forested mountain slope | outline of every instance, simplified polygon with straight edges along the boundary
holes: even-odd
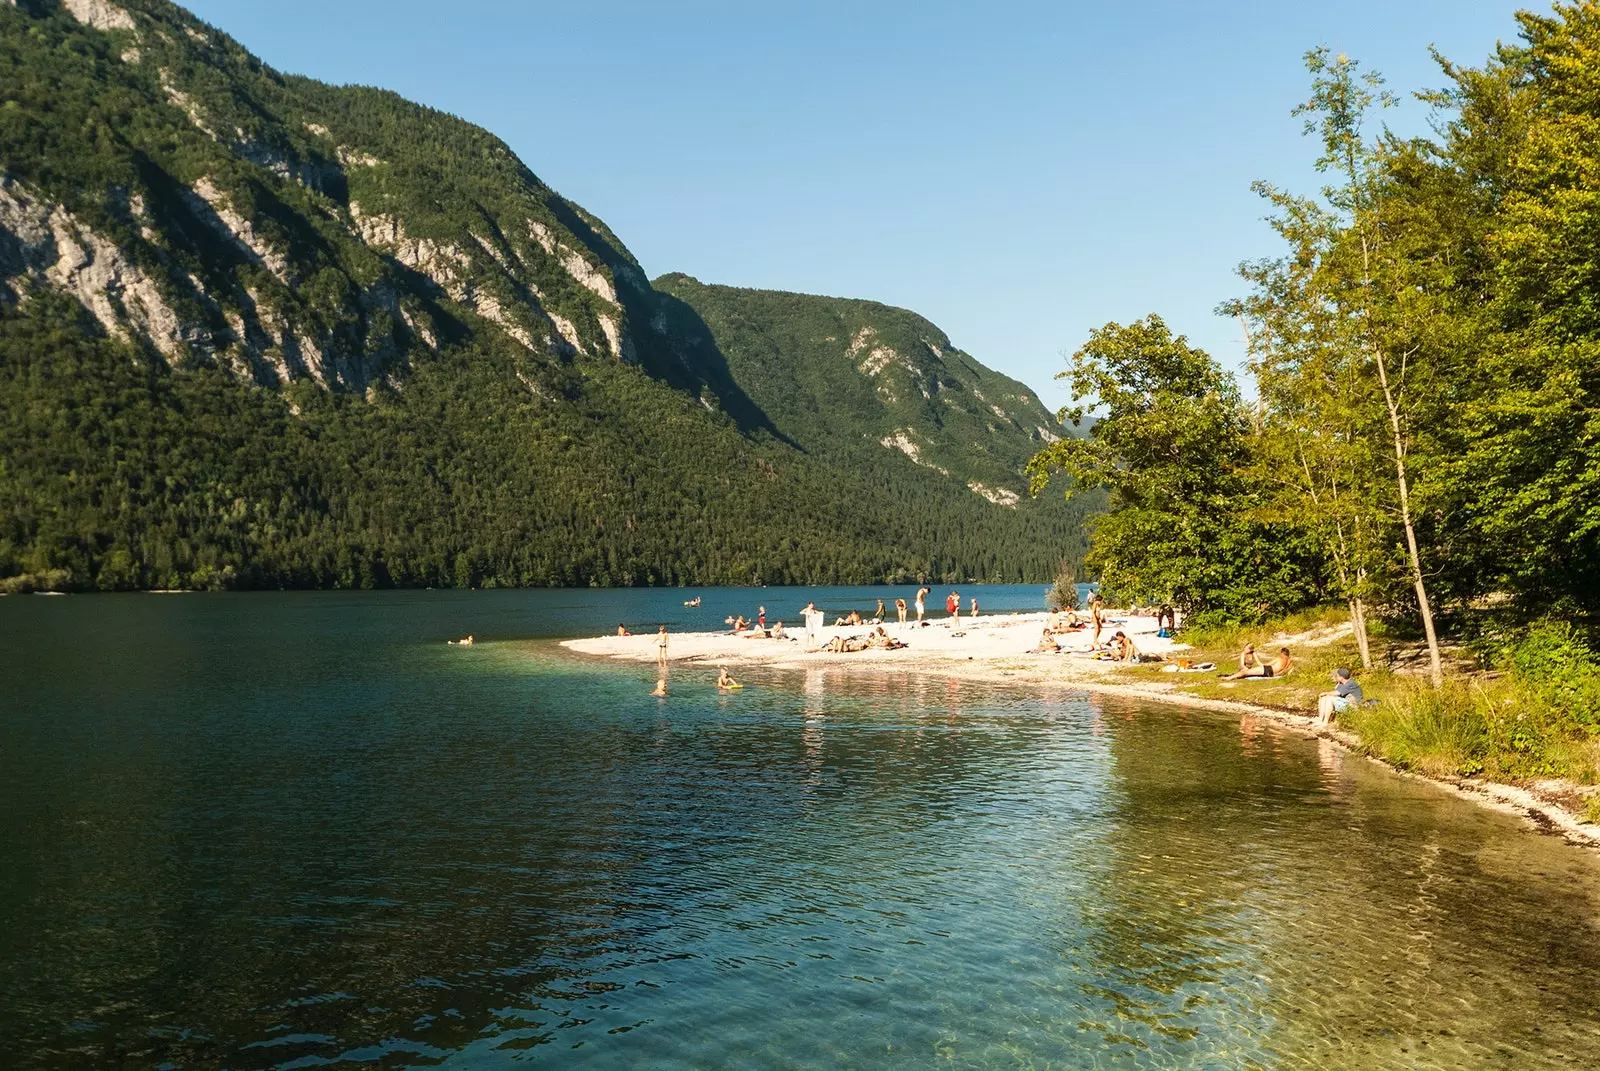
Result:
[[[761,294],[762,347],[724,324],[728,292],[676,277],[658,291],[605,224],[549,189],[499,140],[473,125],[372,88],[331,86],[273,71],[225,36],[162,0],[17,0],[0,6],[0,584],[65,587],[870,581],[915,578],[1045,579],[1061,557],[1082,554],[1077,523],[1063,503],[1013,502],[1031,443],[1056,425],[1020,387],[953,353],[941,332],[907,312],[852,302],[825,344],[813,297]],[[854,398],[824,390],[841,359],[868,368],[881,350],[922,363],[858,373],[875,386]],[[980,395],[1007,412],[984,418]]]

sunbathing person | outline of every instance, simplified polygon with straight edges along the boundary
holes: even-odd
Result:
[[[868,646],[868,641],[859,636],[852,636],[848,637],[836,636],[821,648],[814,649],[812,653],[853,653],[866,650]]]
[[[1039,643],[1028,653],[1059,654],[1061,649],[1050,628],[1046,627],[1043,630]]]
[[[1115,654],[1115,660],[1122,662],[1135,662],[1139,660],[1139,654],[1138,650],[1130,638],[1123,631],[1117,630],[1112,638],[1111,647]]]
[[[790,638],[784,628],[782,620],[776,622],[769,638],[776,640],[785,640]]]
[[[902,642],[891,637],[886,630],[880,625],[870,635],[867,642],[868,649],[895,650],[908,646]]]
[[[1253,644],[1247,642],[1239,657],[1238,664],[1241,672],[1258,668],[1261,664]]]
[[[1292,662],[1288,647],[1280,648],[1280,654],[1270,662],[1246,669],[1242,668],[1235,673],[1222,676],[1226,680],[1282,678],[1292,670]]]
[[[733,625],[733,631],[736,633],[743,633],[749,626],[749,621],[741,614],[736,619]]]
[[[617,630],[616,635],[620,637],[625,637],[630,635],[629,631],[625,628],[624,624],[617,624]]]

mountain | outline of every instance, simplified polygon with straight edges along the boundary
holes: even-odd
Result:
[[[163,0],[6,0],[0,15],[0,580],[8,588],[598,584],[1047,578],[1060,558],[1082,555],[1079,506],[1020,498],[1025,458],[1059,427],[1024,387],[981,366],[920,316],[873,303],[706,286],[680,275],[652,282],[602,221],[545,186],[503,143],[478,127],[374,88],[333,86],[271,70],[226,36]]]
[[[687,304],[708,332],[735,380],[781,434],[815,455],[853,466],[876,466],[899,460],[884,455],[886,449],[952,479],[958,472],[971,492],[997,505],[1016,506],[1027,492],[1018,468],[1035,452],[1062,433],[1057,421],[1024,384],[989,369],[955,347],[941,329],[913,312],[869,301],[709,285],[680,273],[655,279],[654,288]],[[693,325],[684,324],[681,336],[693,338]]]

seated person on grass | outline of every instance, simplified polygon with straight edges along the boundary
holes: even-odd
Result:
[[[1345,712],[1364,703],[1364,695],[1361,685],[1353,680],[1350,670],[1338,667],[1333,674],[1335,685],[1333,692],[1320,694],[1318,698],[1318,725],[1329,725],[1338,713]]]
[[[1268,679],[1287,676],[1293,667],[1288,647],[1280,648],[1280,653],[1270,662],[1248,668],[1243,668],[1232,674],[1223,675],[1223,679],[1231,680],[1246,679]]]

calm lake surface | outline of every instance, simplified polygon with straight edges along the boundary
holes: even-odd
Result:
[[[702,627],[764,602],[775,619],[815,596],[829,611],[872,607],[883,590],[708,590],[698,611],[678,605],[694,591],[153,595],[0,598],[0,1058],[3,1067],[713,1067],[1524,1068],[1600,1066],[1600,866],[1594,857],[1357,759],[1249,720],[1092,697],[844,670],[751,674],[746,692],[719,696],[706,669],[674,669],[668,700],[650,698],[654,669],[578,661],[551,639],[630,626]],[[987,610],[1038,607],[1042,588],[970,588]],[[441,642],[473,632],[472,649]]]

